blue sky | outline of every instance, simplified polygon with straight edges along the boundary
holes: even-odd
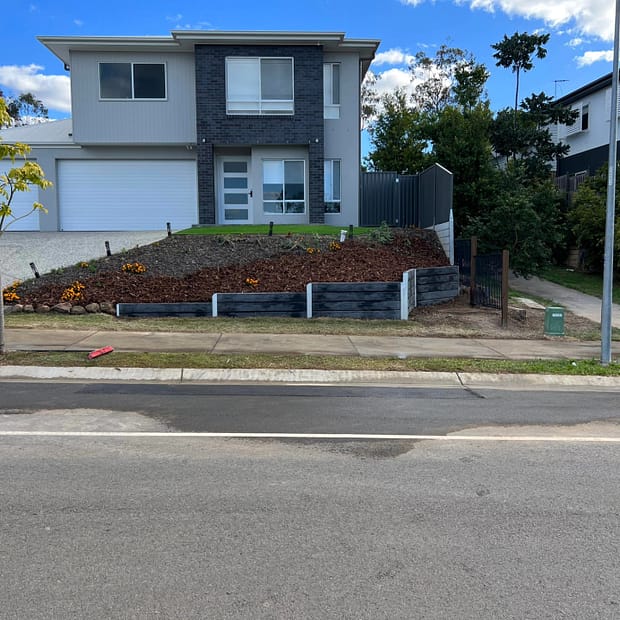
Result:
[[[542,31],[551,33],[547,58],[538,62],[533,70],[523,76],[521,96],[544,90],[547,94],[561,96],[611,71],[614,3],[610,0],[459,0],[306,0],[221,1],[135,1],[14,0],[9,11],[4,11],[1,22],[0,87],[7,96],[30,91],[47,105],[53,118],[64,118],[70,115],[68,76],[59,60],[35,39],[39,35],[103,36],[126,35],[168,35],[173,29],[239,30],[312,30],[345,32],[348,37],[381,39],[379,54],[372,70],[384,75],[382,88],[388,89],[407,83],[406,58],[422,50],[432,57],[438,46],[444,43],[471,51],[478,61],[486,64],[491,74],[487,87],[493,110],[511,106],[514,96],[514,77],[510,71],[495,66],[490,45],[501,40],[504,34]]]

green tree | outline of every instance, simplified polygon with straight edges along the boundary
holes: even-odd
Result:
[[[605,246],[606,210],[608,174],[608,168],[606,164],[594,175],[586,179],[579,187],[574,196],[568,219],[576,238],[578,246],[585,251],[585,261],[587,266],[598,271],[602,271],[604,262]],[[617,267],[620,263],[620,218],[616,214],[614,241],[614,263]],[[620,188],[616,187],[616,204],[620,204]],[[617,172],[620,174],[620,164]]]
[[[459,48],[448,47],[444,44],[437,51],[434,58],[427,56],[423,51],[416,54],[409,67],[411,79],[414,84],[412,99],[413,104],[419,111],[431,114],[437,114],[450,105],[463,104],[468,101],[471,106],[479,100],[485,83],[488,78],[488,73],[484,65],[478,64],[471,53]]]
[[[453,173],[453,205],[456,235],[460,235],[471,219],[479,216],[483,202],[483,197],[491,191],[493,172],[489,134],[489,129],[492,122],[492,114],[487,103],[480,103],[474,107],[469,108],[448,107],[438,114],[429,128],[429,135],[432,141],[432,153],[433,159]]]
[[[516,74],[516,82],[514,112],[516,114],[518,108],[520,79],[521,72],[530,71],[533,67],[533,55],[542,60],[548,54],[545,46],[551,37],[548,33],[537,35],[516,32],[510,37],[504,34],[503,40],[490,46],[497,52],[492,56],[497,60],[496,66],[512,69],[512,72]]]
[[[413,174],[421,171],[429,165],[428,144],[423,115],[408,104],[407,95],[401,88],[394,92],[386,94],[381,97],[381,111],[368,129],[370,135],[372,148],[366,160],[367,168],[373,171],[390,171],[406,174]]]
[[[9,159],[14,166],[5,173],[0,175],[0,237],[11,225],[35,211],[46,211],[40,202],[33,202],[31,211],[21,216],[15,216],[11,204],[16,194],[28,191],[33,187],[45,189],[51,186],[51,182],[46,179],[43,171],[38,164],[27,160],[30,149],[28,145],[20,143],[12,144],[5,144],[0,137],[0,160]],[[6,348],[4,334],[4,291],[0,277],[0,327],[0,355],[5,354]],[[0,126],[7,125],[10,121],[5,101],[0,97]]]
[[[380,103],[380,97],[377,91],[377,83],[381,78],[369,70],[364,78],[361,87],[361,104],[360,108],[362,129],[367,128],[377,114],[377,109]]]
[[[507,108],[498,112],[491,126],[490,136],[494,151],[497,155],[506,159],[520,160],[533,178],[543,178],[549,175],[551,162],[568,153],[569,146],[560,142],[555,142],[549,128],[559,123],[569,126],[575,123],[579,113],[566,107],[554,105],[552,98],[542,92],[525,98],[516,113]]]
[[[16,124],[20,125],[25,117],[48,119],[48,110],[41,100],[35,98],[31,92],[23,93],[16,97],[5,98],[6,110],[10,119],[5,119],[0,127]],[[4,97],[0,90],[0,98]]]
[[[466,233],[478,236],[481,253],[509,249],[511,270],[526,277],[538,273],[551,262],[553,249],[564,240],[564,224],[561,207],[562,203],[561,197],[553,182],[549,180],[534,182],[524,174],[522,167],[515,165],[511,162],[506,170],[496,170],[491,190],[486,196],[481,215],[472,219]]]

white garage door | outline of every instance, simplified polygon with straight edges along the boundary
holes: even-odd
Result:
[[[60,219],[60,229],[66,231],[100,231],[165,230],[169,221],[173,230],[186,228],[198,223],[196,161],[161,160],[153,161],[111,160],[63,160],[58,162],[58,196]]]
[[[19,192],[15,193],[10,206],[13,216],[20,217],[29,214],[25,217],[8,226],[8,231],[39,231],[39,211],[32,212],[32,204],[39,201],[39,188],[36,186],[27,192]],[[0,175],[6,174],[11,167],[19,166],[19,162],[12,164],[7,161],[0,161]],[[4,226],[11,222],[12,218],[5,218]]]

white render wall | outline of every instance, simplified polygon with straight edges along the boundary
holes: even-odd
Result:
[[[585,103],[589,105],[589,128],[585,131],[578,131],[579,119],[575,126],[568,127],[560,124],[559,131],[559,137],[562,141],[570,146],[569,156],[609,144],[611,104],[611,87],[591,94],[578,101],[571,104],[571,108],[580,110]]]
[[[324,62],[338,62],[341,66],[341,102],[339,119],[324,119],[324,159],[341,159],[341,214],[325,214],[325,224],[347,227],[350,223],[357,226],[359,221],[360,146],[360,63],[358,54],[333,53],[324,55]]]

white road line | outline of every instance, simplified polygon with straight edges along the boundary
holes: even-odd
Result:
[[[0,431],[0,437],[125,437],[148,438],[221,438],[244,439],[301,439],[324,440],[416,440],[478,442],[544,442],[567,443],[620,443],[620,437],[574,436],[555,436],[451,435],[365,434],[292,433],[210,432],[137,432],[115,431]]]

